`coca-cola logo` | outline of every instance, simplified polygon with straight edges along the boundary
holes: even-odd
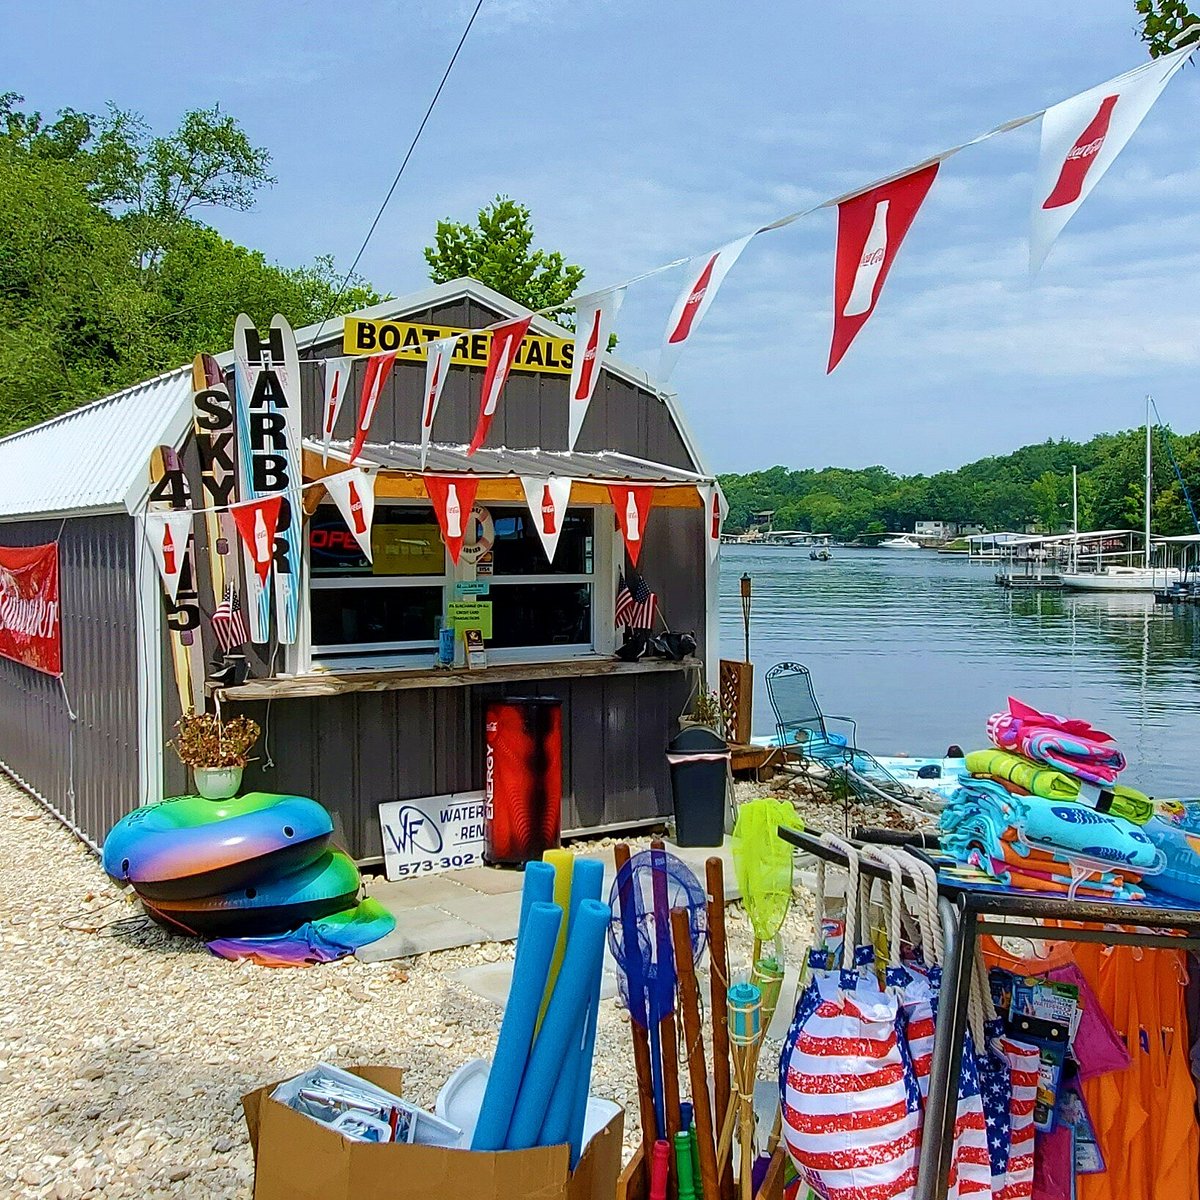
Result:
[[[59,602],[38,596],[25,597],[20,594],[12,577],[8,575],[0,575],[0,625],[13,634],[28,639],[45,639],[53,637],[58,627]]]
[[[586,351],[583,357],[583,362],[589,362],[594,360],[597,352],[595,346],[591,346]]]
[[[1105,140],[1105,136],[1101,135],[1090,142],[1083,145],[1075,145],[1067,155],[1067,161],[1077,160],[1094,156],[1099,152]]]
[[[700,287],[691,293],[688,300],[688,305],[698,305],[702,300],[707,291],[707,287]]]
[[[864,255],[861,261],[861,267],[870,267],[882,262],[885,256],[885,250],[881,247],[871,252]]]

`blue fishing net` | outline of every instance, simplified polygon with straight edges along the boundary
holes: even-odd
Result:
[[[650,850],[636,854],[618,871],[610,893],[611,918],[608,929],[608,945],[618,965],[620,994],[634,1021],[644,1028],[656,1028],[659,1021],[674,1009],[676,975],[670,918],[672,908],[687,911],[693,960],[698,962],[707,942],[707,919],[704,889],[693,872],[679,859],[665,851]]]

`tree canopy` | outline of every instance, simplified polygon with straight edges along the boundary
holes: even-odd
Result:
[[[440,283],[464,276],[471,276],[520,304],[534,310],[550,309],[550,315],[562,320],[565,303],[575,294],[586,273],[582,267],[566,262],[562,253],[533,248],[534,231],[529,208],[506,197],[498,196],[478,212],[475,225],[444,220],[438,222],[434,244],[424,249],[432,281]]]
[[[1185,0],[1135,0],[1135,9],[1141,20],[1141,37],[1148,45],[1152,57],[1158,57],[1173,50],[1200,40],[1200,19],[1193,14]]]
[[[271,183],[268,151],[254,146],[236,121],[215,107],[185,113],[175,131],[155,137],[140,117],[111,107],[103,117],[64,109],[52,120],[21,108],[22,98],[11,93],[0,96],[0,435],[185,363],[199,350],[219,351],[230,344],[233,317],[242,310],[264,325],[276,311],[298,326],[377,301],[377,293],[356,281],[338,301],[339,281],[331,259],[322,256],[306,267],[288,268],[269,263],[261,253],[230,242],[198,218],[203,210],[251,207],[257,192]]]
[[[749,528],[754,513],[774,509],[773,527],[831,533],[841,541],[893,531],[911,531],[917,519],[979,524],[992,531],[1035,528],[1043,532],[1064,532],[1071,526],[1071,466],[1079,467],[1080,528],[1141,528],[1144,497],[1144,429],[1113,434],[1100,434],[1084,444],[1062,439],[1026,446],[1007,455],[987,458],[935,475],[898,476],[880,465],[858,470],[836,468],[790,470],[781,466],[748,474],[719,477],[731,508],[726,526],[732,533]],[[1154,444],[1153,500],[1155,533],[1172,535],[1197,532],[1166,448],[1166,437],[1194,502],[1200,502],[1200,432],[1182,436],[1157,431]]]

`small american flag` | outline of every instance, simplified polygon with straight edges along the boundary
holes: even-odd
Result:
[[[223,653],[227,653],[246,644],[249,637],[249,628],[242,610],[240,597],[236,588],[231,584],[226,584],[221,602],[217,606],[212,617],[212,627],[216,641]]]
[[[615,612],[615,624],[634,629],[649,630],[653,628],[657,612],[657,598],[638,574],[630,572],[628,582],[624,576],[619,576]]]

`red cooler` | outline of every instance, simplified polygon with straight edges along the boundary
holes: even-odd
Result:
[[[562,782],[562,721],[561,700],[551,697],[514,697],[487,704],[486,715],[485,820],[485,858],[489,863],[520,864],[541,859],[544,850],[560,845]]]

